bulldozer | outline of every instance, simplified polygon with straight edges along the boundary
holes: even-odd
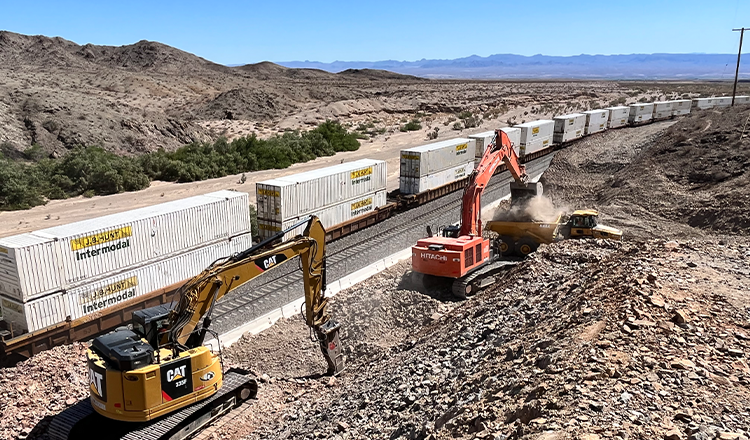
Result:
[[[339,334],[340,325],[328,314],[328,300],[325,296],[325,231],[318,217],[312,216],[247,250],[218,260],[178,289],[174,303],[133,312],[132,326],[122,327],[94,339],[86,353],[90,380],[90,399],[72,407],[57,416],[50,424],[49,435],[53,440],[69,440],[87,438],[129,440],[177,440],[187,438],[209,423],[256,395],[258,384],[249,372],[238,369],[224,371],[220,347],[218,353],[203,344],[208,334],[218,341],[220,337],[210,329],[213,309],[219,299],[265,272],[270,271],[298,256],[303,275],[305,299],[305,320],[318,342],[328,366],[326,374],[337,375],[345,369]],[[281,243],[285,233],[304,226],[304,233]]]

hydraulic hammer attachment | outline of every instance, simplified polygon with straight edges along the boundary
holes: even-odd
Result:
[[[543,191],[542,184],[538,182],[522,184],[515,182],[510,183],[511,206],[521,206],[525,204],[534,197],[542,195]]]
[[[327,374],[334,375],[340,374],[344,369],[344,358],[342,353],[339,335],[340,324],[331,319],[319,328],[319,339],[322,352],[328,364],[328,369]]]

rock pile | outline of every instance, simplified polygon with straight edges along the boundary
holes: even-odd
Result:
[[[40,353],[29,360],[23,362],[12,368],[0,369],[0,439],[37,438],[43,435],[52,417],[80,400],[89,396],[88,387],[89,382],[87,365],[85,359],[85,345],[78,343],[57,347]]]
[[[440,319],[413,332],[409,339],[391,348],[359,358],[332,388],[310,385],[310,391],[288,405],[277,422],[261,426],[250,438],[383,438],[394,439],[463,438],[501,439],[516,438],[597,438],[682,439],[747,438],[750,421],[750,373],[747,356],[750,351],[750,326],[746,293],[750,278],[746,262],[750,252],[748,244],[723,246],[705,242],[642,242],[570,241],[542,247],[529,260],[515,268],[498,286],[460,305]]]

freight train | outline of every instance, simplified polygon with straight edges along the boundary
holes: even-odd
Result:
[[[26,234],[0,239],[0,307],[4,320],[0,325],[0,357],[15,353],[26,357],[53,346],[88,338],[126,323],[132,311],[169,301],[171,291],[221,255],[239,251],[251,245],[247,194],[222,191],[214,193]],[[400,156],[399,189],[386,191],[386,162],[367,159],[257,183],[256,188],[258,221],[261,239],[271,236],[311,214],[318,215],[326,229],[328,242],[463,188],[477,161],[495,133],[491,131],[402,150]],[[522,162],[528,162],[585,137],[610,129],[644,124],[688,114],[692,111],[731,105],[731,98],[719,97],[632,104],[557,116],[550,120],[538,120],[504,128]],[[734,98],[738,104],[750,104],[750,97],[741,96]]]

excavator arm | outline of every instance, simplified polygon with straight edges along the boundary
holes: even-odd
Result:
[[[316,335],[328,364],[329,374],[339,374],[344,368],[339,339],[339,324],[332,320],[327,309],[328,299],[324,297],[325,287],[325,231],[319,219],[314,216],[245,251],[217,261],[180,288],[176,294],[179,299],[175,307],[170,313],[168,341],[174,350],[191,349],[201,345],[210,326],[212,312],[216,302],[228,293],[240,287],[261,274],[299,256],[304,283],[306,324],[311,327]],[[304,234],[279,244],[272,244],[287,232],[307,223]]]
[[[524,165],[521,165],[519,160],[506,133],[501,130],[496,130],[493,140],[487,147],[479,164],[469,177],[469,181],[464,191],[462,203],[462,218],[459,236],[482,236],[481,211],[481,196],[498,166],[503,162],[514,178],[517,184],[515,188],[527,186],[528,180]]]

